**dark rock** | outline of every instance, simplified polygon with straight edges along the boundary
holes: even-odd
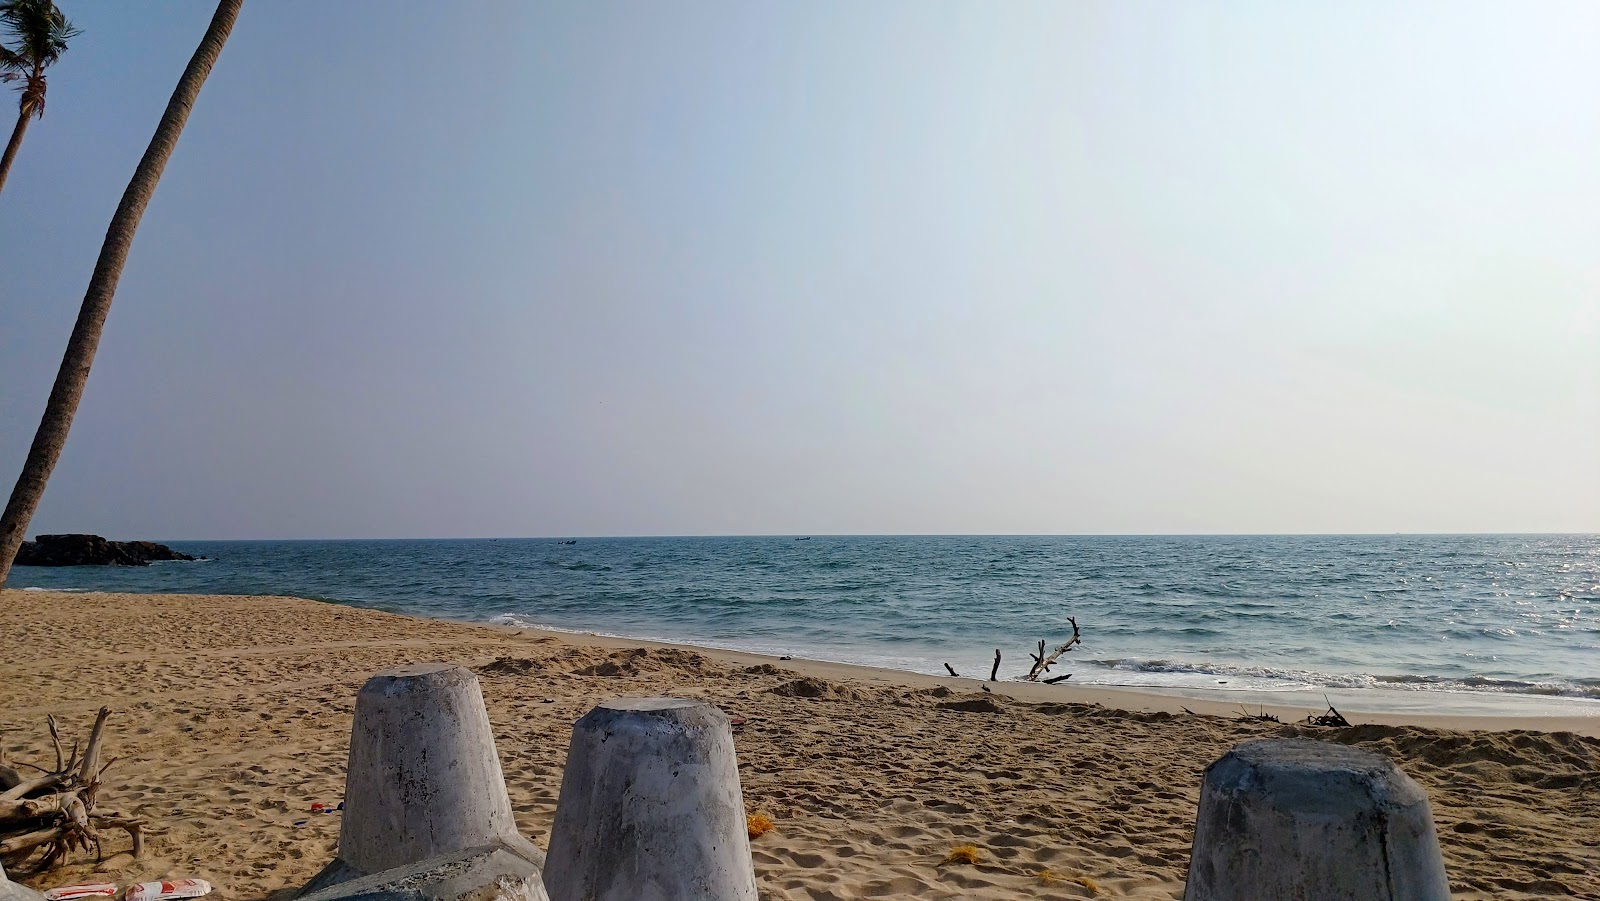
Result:
[[[77,534],[39,535],[34,541],[22,543],[14,565],[29,566],[67,566],[100,565],[144,566],[152,562],[173,560],[190,561],[196,558],[157,543],[146,541],[116,542],[95,535]]]

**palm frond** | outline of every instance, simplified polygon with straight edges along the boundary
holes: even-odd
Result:
[[[81,33],[65,16],[52,0],[0,0],[0,28],[7,32],[12,45],[10,51],[13,55],[22,58],[28,67],[42,69],[54,64],[66,50],[68,41]]]
[[[0,79],[5,79],[17,77],[17,73],[25,72],[28,68],[25,58],[7,48],[0,46]]]
[[[44,70],[54,64],[66,50],[68,41],[80,33],[56,6],[53,0],[0,0],[0,31],[4,32],[10,46],[0,46],[0,82],[23,81],[18,87],[20,112],[24,116],[42,117],[45,106],[46,84]]]

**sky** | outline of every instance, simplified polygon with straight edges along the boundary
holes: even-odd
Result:
[[[30,531],[173,539],[837,533],[1211,533],[1600,531],[1600,54],[1600,5],[1589,3],[1010,2],[567,3],[249,0],[138,231],[73,432]],[[111,214],[213,9],[205,3],[60,0],[83,32],[50,76],[46,116],[32,125],[0,200],[0,475],[9,487],[30,442]]]

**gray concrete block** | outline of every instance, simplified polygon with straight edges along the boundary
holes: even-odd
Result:
[[[550,840],[544,881],[553,901],[757,901],[738,767],[729,721],[724,713],[706,702],[664,698],[611,700],[596,707],[575,725]]]
[[[1426,793],[1386,757],[1344,745],[1304,739],[1265,739],[1241,743],[1205,771],[1184,901],[1450,901],[1449,888]]]
[[[300,901],[548,901],[537,865],[502,843],[490,845],[438,856],[412,864],[340,882],[299,896]]]
[[[12,882],[7,878],[4,868],[0,865],[0,901],[42,901],[42,896],[39,892],[17,883]]]
[[[351,738],[338,857],[303,889],[303,897],[348,881],[487,846],[503,847],[537,869],[543,865],[543,853],[517,833],[479,682],[469,669],[435,662],[398,667],[371,677],[358,693]]]

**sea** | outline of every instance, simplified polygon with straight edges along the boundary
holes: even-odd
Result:
[[[1051,650],[1071,636],[1075,618],[1082,641],[1050,671],[1076,685],[1121,686],[1178,695],[1324,708],[1495,714],[1600,715],[1600,535],[1186,536],[788,536],[730,537],[166,542],[205,561],[136,567],[15,568],[10,586],[41,590],[290,595],[422,616],[658,640],[924,673],[987,677],[998,649],[1003,680],[1024,674],[1041,639]]]

